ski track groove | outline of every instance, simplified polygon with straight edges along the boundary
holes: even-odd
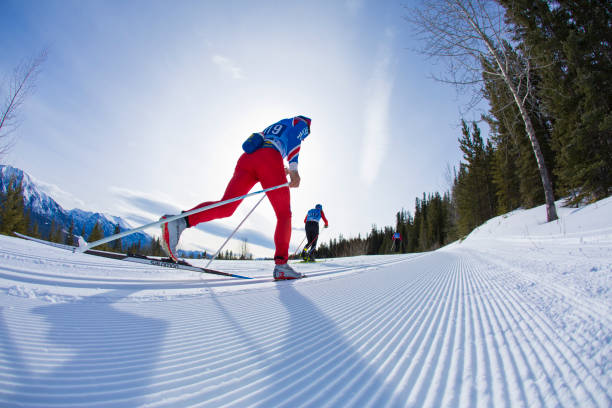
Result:
[[[503,267],[504,271],[520,272],[521,278],[517,278],[514,273],[505,273],[504,278],[518,286],[525,285],[526,280],[530,284],[534,284],[538,286],[537,290],[551,298],[558,297],[575,298],[575,293],[569,289],[565,285],[554,280],[547,280],[545,285],[537,284],[537,277],[524,268],[519,268],[514,264],[505,260],[513,258],[511,254],[506,257],[500,257],[496,259],[495,263]],[[594,300],[578,298],[574,305],[584,319],[592,319],[594,317],[608,327],[612,326],[612,316],[608,313],[602,312],[605,310],[610,311],[610,306]],[[478,259],[480,263],[485,263],[490,264],[490,261],[474,251],[470,251],[471,255]]]
[[[504,397],[509,401],[511,406],[531,406],[526,394],[521,378],[519,365],[524,365],[525,361],[515,354],[515,350],[512,346],[517,344],[511,336],[505,335],[509,330],[510,325],[505,316],[495,307],[494,302],[495,296],[488,296],[483,298],[483,308],[485,311],[489,325],[493,331],[492,335],[497,345],[497,349],[502,351],[497,354],[501,364],[505,377]],[[482,283],[484,280],[476,267],[472,274]],[[508,347],[499,347],[502,345],[508,345]],[[489,293],[493,295],[492,289]]]
[[[475,297],[474,306],[474,319],[479,323],[479,335],[480,345],[483,350],[482,354],[483,358],[478,360],[486,363],[487,385],[491,398],[490,404],[497,403],[497,401],[509,401],[509,397],[507,394],[505,385],[506,377],[500,378],[500,373],[504,373],[501,367],[499,351],[494,337],[492,336],[493,332],[489,315],[484,307],[481,294],[485,291],[480,286],[479,282],[472,278],[472,293],[480,295]],[[503,392],[505,398],[500,398]]]
[[[476,251],[444,251],[391,259],[378,259],[366,264],[316,267],[306,272],[315,279],[259,285],[270,280],[270,275],[257,275],[253,281],[226,279],[184,279],[190,275],[182,271],[179,280],[138,279],[139,274],[153,277],[161,268],[63,258],[29,256],[18,251],[1,251],[0,259],[10,259],[14,267],[0,267],[3,280],[83,288],[97,287],[132,292],[153,289],[174,292],[200,287],[208,290],[195,297],[144,301],[138,312],[138,325],[130,318],[136,301],[122,301],[124,294],[89,298],[90,302],[44,303],[33,311],[28,299],[18,298],[10,308],[0,307],[0,324],[8,323],[9,340],[19,345],[18,353],[0,341],[0,405],[32,407],[81,407],[85,396],[91,407],[133,406],[154,407],[186,406],[203,407],[327,407],[586,406],[612,406],[610,375],[594,376],[595,362],[579,352],[591,339],[587,333],[558,333],[558,328],[532,298],[572,297],[572,291],[557,283],[535,286],[528,297],[519,289],[533,279],[529,272],[503,258],[491,260]],[[586,300],[572,304],[583,321],[600,320],[605,330],[612,321],[598,302]],[[51,322],[46,307],[62,312],[60,320]],[[57,269],[78,273],[74,276],[48,272]],[[114,278],[125,271],[131,274],[123,280]],[[215,292],[232,286],[240,290]],[[73,338],[65,344],[66,332]],[[234,268],[238,275],[246,269]]]
[[[410,284],[407,288],[402,290],[404,300],[398,304],[396,300],[391,303],[395,305],[392,314],[388,310],[384,310],[384,316],[388,319],[393,319],[393,313],[404,317],[394,324],[400,325],[394,336],[392,342],[388,342],[379,352],[368,359],[370,361],[375,361],[379,359],[384,359],[378,370],[378,374],[384,378],[388,378],[393,375],[393,372],[399,362],[394,365],[390,365],[398,355],[404,355],[402,340],[407,339],[407,335],[406,330],[411,326],[411,322],[420,318],[424,312],[424,309],[419,310],[418,305],[423,303],[422,293],[427,293],[430,287],[431,279],[427,276],[430,271],[425,268],[420,279],[414,285]],[[368,401],[375,401],[380,394],[385,395],[390,395],[390,390],[386,387],[382,387],[373,377],[364,381],[363,392],[364,398],[372,394]],[[372,329],[373,333],[378,333],[383,329],[379,326]],[[365,405],[371,402],[364,402]],[[376,349],[372,349],[371,354]]]
[[[335,353],[335,349],[330,349],[332,350],[328,350],[325,354],[320,356],[319,359],[320,360],[325,360],[327,356],[327,354],[336,354],[337,356],[337,353]],[[340,310],[346,310],[350,311],[351,310],[346,308],[344,309],[340,308]],[[316,344],[315,344],[312,346],[316,349],[318,345]],[[310,364],[313,364],[317,362],[318,361],[315,361]],[[336,363],[332,361],[332,365]],[[281,377],[283,373],[280,373],[280,375]],[[291,380],[292,379],[287,380],[290,382]],[[302,388],[301,384],[299,388]],[[320,340],[324,340],[326,339],[322,339]],[[293,370],[288,370],[291,371]]]
[[[499,292],[507,292],[508,296],[518,300],[512,304],[523,311],[516,311],[524,317],[527,316],[534,317],[538,324],[533,330],[534,333],[546,337],[540,344],[549,344],[556,349],[557,353],[551,354],[558,354],[564,357],[570,356],[575,359],[579,366],[586,369],[588,365],[580,356],[573,351],[580,344],[584,344],[588,343],[589,339],[584,338],[581,333],[564,333],[569,335],[567,339],[557,334],[559,328],[554,326],[549,319],[543,317],[542,311],[529,302],[524,299],[517,299],[518,294],[514,291],[507,291],[504,289],[505,285],[497,284],[495,286]],[[545,287],[537,286],[537,293],[531,296],[537,296],[543,298],[547,296],[556,296]],[[526,325],[531,325],[530,320],[525,318]],[[584,313],[585,319],[590,313]],[[577,313],[583,313],[579,310],[576,310]],[[566,350],[561,352],[560,347]],[[519,280],[515,278],[513,280],[518,282]],[[600,384],[602,388],[606,387]],[[576,367],[576,364],[571,365]],[[553,358],[553,361],[557,360]]]
[[[504,334],[505,339],[512,342],[511,350],[516,350],[520,356],[515,357],[514,360],[519,362],[527,373],[523,374],[524,382],[528,383],[535,380],[535,372],[543,372],[541,368],[542,364],[539,352],[543,352],[541,343],[530,344],[529,342],[523,342],[532,350],[526,350],[520,347],[521,341],[516,337],[516,333],[520,333],[523,339],[533,338],[533,333],[524,331],[519,322],[523,321],[523,315],[518,315],[518,322],[513,311],[505,311],[501,309],[500,305],[507,305],[509,302],[498,302],[496,296],[500,296],[505,299],[509,298],[506,293],[501,293],[495,290],[495,284],[490,284],[491,289],[491,293],[496,295],[488,298],[488,304],[491,309],[498,317],[498,321],[503,320],[503,325],[508,328],[502,333],[509,332],[510,336],[508,337]],[[535,390],[538,395],[539,406],[543,405],[543,398],[538,389]],[[529,364],[533,358],[539,367],[533,367],[533,363]],[[475,271],[480,276],[480,279],[486,279],[481,272]],[[528,406],[533,406],[536,401],[532,401]],[[516,363],[513,368],[519,371]]]
[[[415,314],[416,305],[420,302],[418,297],[420,292],[425,292],[430,288],[430,283],[426,281],[426,276],[429,271],[425,269],[419,279],[415,280],[402,290],[401,296],[405,299],[400,303],[393,302],[394,308],[384,310],[385,318],[385,326],[379,325],[370,330],[376,333],[384,333],[379,339],[377,343],[373,345],[381,348],[377,354],[370,357],[366,353],[365,356],[372,362],[382,360],[382,364],[379,364],[378,373],[385,377],[387,377],[394,367],[390,365],[395,361],[397,355],[402,353],[397,349],[402,346],[402,341],[405,337],[407,328],[414,317],[418,315]],[[377,396],[376,391],[389,392],[384,388],[380,387],[376,382],[366,379],[362,391],[363,397],[357,401],[364,406],[371,405]],[[389,310],[397,309],[403,310],[402,318],[394,320]],[[388,333],[383,332],[389,326],[394,329]],[[372,347],[371,350],[376,350],[376,348]],[[368,400],[368,395],[372,395]]]
[[[376,344],[371,345],[365,344],[360,348],[366,350],[363,355],[368,358],[368,361],[374,362],[380,359],[385,359],[378,371],[380,374],[380,368],[386,367],[389,362],[393,360],[397,352],[389,353],[388,349],[395,350],[393,346],[398,346],[399,341],[404,333],[406,324],[414,315],[407,313],[400,313],[404,318],[394,323],[392,322],[393,316],[389,311],[397,309],[404,311],[413,310],[415,302],[414,296],[418,294],[419,289],[427,290],[427,286],[420,283],[409,289],[413,289],[411,293],[406,293],[406,289],[400,288],[405,300],[398,304],[395,297],[390,302],[392,308],[380,308],[383,316],[383,320],[363,335],[374,333],[374,336],[369,336],[375,339],[377,335],[384,332],[385,327],[389,324],[402,325],[402,328],[395,333],[393,342],[388,342],[387,347],[383,346],[381,350],[375,355],[371,355],[373,351],[377,350],[376,346],[382,343],[387,334],[383,334]],[[347,383],[346,387],[352,386],[357,383],[365,396],[380,387],[377,381],[374,381],[375,377],[366,378],[362,380],[357,376],[353,376],[352,380]],[[362,402],[357,399],[361,396],[355,391],[354,399],[358,401],[353,406],[359,406]],[[334,400],[329,400],[329,406],[333,406]],[[334,384],[329,384],[328,388],[333,389]],[[372,318],[377,319],[376,314]],[[426,275],[426,272],[421,275]]]
[[[459,331],[458,326],[458,317],[460,314],[461,304],[460,300],[461,294],[461,275],[457,267],[457,263],[453,262],[449,267],[449,273],[452,277],[453,285],[451,289],[451,297],[448,303],[448,315],[446,320],[447,328],[445,331],[441,352],[439,354],[439,361],[443,361],[443,364],[437,366],[443,369],[438,368],[433,374],[432,384],[435,386],[427,389],[427,393],[423,399],[423,406],[442,406],[441,400],[444,395],[452,400],[456,391],[454,388],[448,388],[453,373],[457,372],[457,366],[456,357],[463,355],[456,350],[463,350],[458,344]],[[441,389],[446,391],[443,393],[435,391]]]
[[[405,401],[410,407],[419,402],[415,400],[414,387],[421,386],[420,376],[424,369],[430,369],[431,367],[428,363],[428,356],[430,355],[432,342],[436,340],[436,329],[440,326],[441,322],[443,309],[438,306],[448,289],[449,281],[447,274],[442,272],[438,276],[437,289],[432,292],[427,299],[429,312],[416,328],[415,337],[411,340],[412,353],[414,353],[414,357],[408,364],[404,372],[398,380],[399,387],[396,390],[394,397],[396,401]]]
[[[376,302],[371,302],[375,313],[377,308],[378,309],[383,310],[378,312],[379,313],[385,313],[386,308],[384,303],[379,306],[377,305],[379,301],[374,301]],[[328,389],[333,387],[333,382],[330,382],[326,380],[322,380],[321,382],[328,385],[323,389]],[[370,324],[370,322],[374,317],[371,318],[366,320],[363,320],[361,326],[363,326],[367,324]],[[354,335],[347,339],[351,339],[353,343],[359,339],[355,333]],[[362,328],[357,327],[351,331],[355,332],[362,332],[365,330]],[[319,392],[321,392],[320,385],[319,387],[316,383],[310,386],[310,388],[320,389],[319,390]],[[345,310],[349,312],[350,313],[352,313],[350,308],[339,308],[339,310]],[[319,360],[325,360],[327,356],[324,355],[319,358]],[[383,298],[388,297],[387,293],[380,296]],[[328,376],[332,377],[336,377],[333,372]],[[287,406],[291,406],[290,401],[287,401]],[[330,363],[334,363],[336,365],[339,363],[333,361]],[[360,315],[364,315],[369,313],[360,313]],[[336,320],[342,320],[341,316]],[[371,332],[372,331],[367,331],[366,334]],[[329,350],[328,352],[324,354],[330,354]],[[304,390],[303,393],[308,391],[309,390]],[[380,329],[376,332],[380,333]],[[379,324],[377,328],[380,328]],[[335,350],[331,350],[332,353]],[[277,403],[280,401],[274,401]],[[270,402],[275,402],[273,401],[267,401]],[[363,337],[363,335],[359,336]],[[401,290],[401,287],[400,289],[397,290]],[[349,358],[350,356],[346,357]],[[338,368],[335,369],[338,370]],[[357,375],[354,376],[357,377]],[[344,359],[343,362],[345,361]]]
[[[418,373],[418,377],[413,377],[412,384],[404,389],[411,389],[410,394],[406,395],[406,401],[409,406],[424,406],[428,386],[431,382],[435,374],[437,364],[440,360],[442,352],[442,345],[444,338],[448,331],[450,304],[453,299],[449,300],[450,295],[453,291],[455,283],[452,275],[447,267],[439,273],[444,277],[444,282],[432,308],[438,310],[437,315],[428,330],[427,350],[423,355],[424,362],[423,367],[425,370]]]
[[[587,381],[581,380],[580,375],[576,372],[575,367],[581,368],[586,373],[590,372],[585,363],[556,333],[554,328],[544,319],[540,318],[540,312],[536,310],[527,310],[522,305],[526,303],[520,299],[516,299],[512,291],[506,291],[497,285],[493,284],[497,293],[504,293],[509,297],[513,297],[512,302],[505,302],[506,307],[513,307],[515,315],[519,316],[529,330],[524,336],[529,337],[531,341],[525,343],[541,348],[540,352],[535,355],[546,357],[554,372],[564,379],[554,388],[563,391],[567,391],[568,395],[564,395],[563,400],[570,395],[577,406],[579,401],[585,405],[585,398],[594,406],[598,405],[591,391],[585,388],[591,381],[591,376],[587,375]],[[593,378],[595,390],[598,394],[605,393],[605,387]],[[531,327],[530,321],[538,321],[538,327]],[[578,384],[575,388],[567,387],[562,384]],[[550,374],[551,369],[548,367],[544,370]],[[522,331],[521,327],[517,324],[517,329]]]

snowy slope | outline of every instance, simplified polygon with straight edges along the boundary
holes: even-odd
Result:
[[[269,261],[214,261],[214,268],[258,277],[250,282],[109,260],[68,252],[0,235],[0,406],[17,407],[186,407],[249,406],[272,407],[422,407],[524,406],[611,407],[612,401],[612,198],[578,210],[559,208],[562,220],[545,225],[543,208],[515,212],[489,221],[464,240],[432,253],[331,259],[314,264],[295,263],[295,268],[311,275],[306,280],[273,283]]]

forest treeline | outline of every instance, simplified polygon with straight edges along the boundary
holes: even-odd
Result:
[[[498,55],[504,55],[513,85],[521,94],[541,149],[544,163],[552,179],[555,199],[566,198],[565,205],[593,202],[612,194],[612,29],[612,3],[606,0],[579,2],[532,0],[499,0],[506,12],[506,20],[513,30],[514,41],[496,44]],[[495,61],[483,58],[481,62],[483,94],[489,104],[489,110],[482,118],[492,131],[485,141],[477,123],[463,121],[458,141],[464,159],[455,167],[451,191],[430,193],[416,200],[413,214],[403,209],[396,214],[396,225],[372,229],[366,237],[332,239],[319,247],[319,257],[332,257],[432,250],[465,236],[476,227],[491,218],[518,208],[532,208],[545,202],[540,170],[521,114],[507,83],[500,79]],[[401,233],[401,245],[394,245],[393,234]]]

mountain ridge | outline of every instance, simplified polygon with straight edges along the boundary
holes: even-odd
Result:
[[[105,236],[113,235],[117,224],[122,232],[133,227],[121,217],[98,212],[92,212],[76,208],[69,210],[65,209],[38,186],[30,175],[21,169],[7,165],[0,165],[0,192],[5,193],[12,180],[22,184],[25,209],[30,212],[31,222],[37,225],[41,234],[45,237],[49,235],[53,225],[57,226],[66,234],[74,222],[74,234],[88,236],[98,222]],[[149,246],[154,239],[144,232],[138,232],[129,236],[122,238],[122,247],[129,247],[135,245],[140,247]]]

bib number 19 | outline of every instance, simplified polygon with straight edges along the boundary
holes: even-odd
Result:
[[[272,125],[265,129],[263,133],[266,135],[272,135],[277,136],[283,133],[285,128],[286,128],[286,125],[280,124],[276,124]]]

